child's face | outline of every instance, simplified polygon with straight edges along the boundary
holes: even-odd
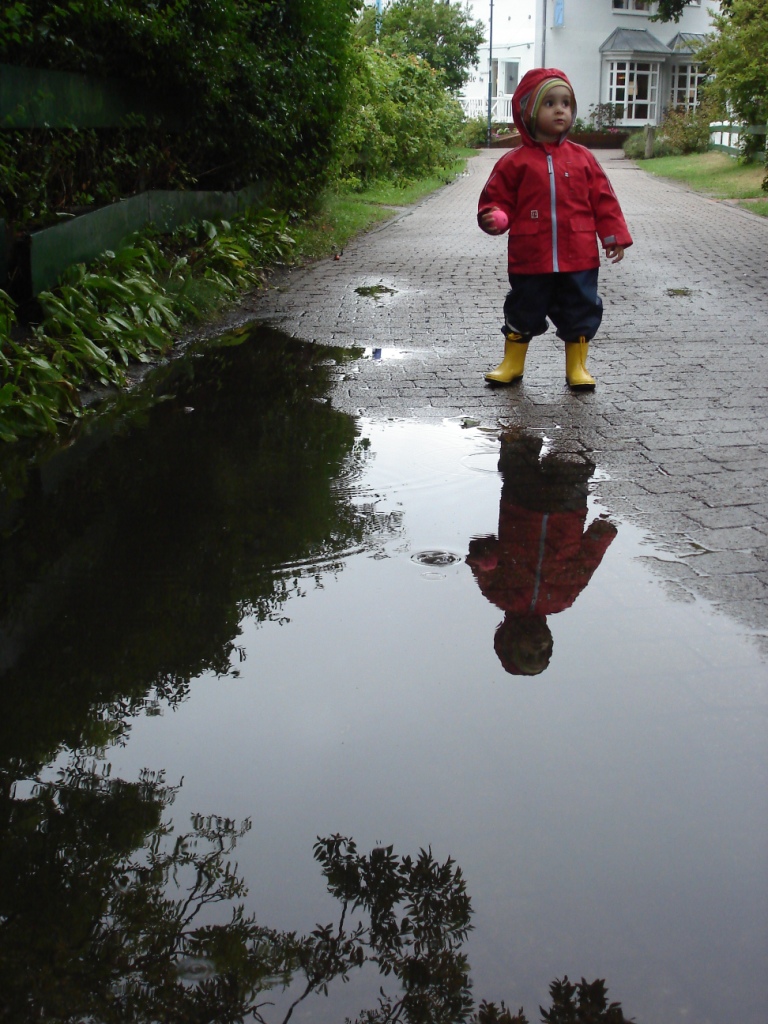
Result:
[[[537,116],[535,138],[539,141],[550,143],[557,142],[562,133],[570,128],[573,117],[571,95],[570,91],[564,86],[556,86],[547,92],[543,100]]]

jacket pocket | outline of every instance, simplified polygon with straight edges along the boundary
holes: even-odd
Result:
[[[509,233],[509,269],[522,273],[538,273],[547,272],[551,267],[552,260],[551,249],[551,224],[537,218],[523,218],[514,220]]]
[[[570,218],[566,249],[569,260],[580,265],[580,268],[585,269],[590,266],[598,266],[600,261],[596,232],[596,225],[594,217],[589,214],[578,214]]]
[[[573,232],[589,232],[596,233],[596,223],[594,217],[588,215],[576,215],[571,218],[570,226]]]

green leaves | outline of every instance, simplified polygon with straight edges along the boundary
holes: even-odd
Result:
[[[28,198],[20,207],[41,209],[36,196],[56,197],[56,205],[71,206],[76,193],[103,201],[154,187],[171,188],[193,181],[208,189],[237,189],[258,180],[274,184],[279,193],[309,198],[325,183],[337,123],[345,102],[352,21],[360,0],[294,0],[278,3],[250,0],[158,3],[154,0],[28,0],[13,3],[0,14],[0,60],[7,63],[78,72],[126,81],[138,91],[156,98],[159,107],[171,96],[183,126],[172,133],[150,125],[143,135],[128,122],[119,129],[101,129],[89,135],[48,134],[18,133],[13,162],[16,184],[23,184]],[[46,155],[54,146],[64,147],[59,175]]]
[[[385,9],[379,19],[371,6],[364,10],[357,27],[357,33],[367,44],[379,46],[388,53],[411,54],[426,60],[432,68],[442,72],[445,84],[453,93],[457,92],[467,80],[471,66],[477,64],[479,47],[484,41],[483,23],[473,22],[467,6],[450,0],[394,0]],[[380,23],[377,34],[377,19]]]
[[[713,75],[707,86],[707,93],[717,99],[730,114],[732,120],[754,126],[764,126],[768,120],[768,34],[764,31],[768,12],[768,0],[733,0],[723,11],[713,16],[713,22],[716,33],[709,37],[706,45],[697,51],[697,59],[701,60]],[[746,156],[765,155],[765,135],[746,134],[742,139]]]
[[[607,989],[603,979],[597,979],[590,984],[583,978],[574,986],[566,976],[561,980],[554,980],[550,986],[550,993],[553,1003],[549,1012],[541,1006],[542,1020],[546,1024],[629,1024],[622,1011],[620,1003],[614,1002],[609,1005],[607,999]]]
[[[442,75],[420,57],[391,55],[374,48],[359,46],[344,119],[340,129],[338,147],[339,175],[346,180],[355,179],[364,184],[382,178],[407,180],[426,175],[449,162],[449,150],[462,131],[463,115],[458,104],[447,95]]]
[[[77,390],[95,384],[121,387],[125,381],[125,369],[134,363],[146,363],[168,351],[184,324],[261,282],[265,266],[282,259],[294,243],[284,231],[284,221],[273,214],[256,214],[217,225],[210,222],[183,230],[162,244],[151,236],[138,236],[116,253],[108,252],[90,268],[80,264],[70,267],[55,290],[38,295],[44,318],[24,344],[11,338],[16,325],[15,306],[8,295],[0,290],[0,440],[11,442],[23,437],[56,432],[82,412]]]
[[[421,850],[417,858],[395,856],[392,846],[377,847],[368,855],[360,855],[353,840],[339,835],[317,839],[313,856],[321,865],[331,894],[343,904],[342,924],[334,935],[330,930],[315,933],[318,953],[331,951],[339,941],[352,941],[352,950],[365,952],[364,959],[376,964],[382,976],[392,975],[402,985],[402,991],[394,1000],[381,991],[379,1010],[362,1016],[358,1020],[381,1021],[401,1019],[416,1024],[465,1020],[472,1006],[467,959],[460,950],[471,929],[471,905],[461,871],[450,858],[442,864],[434,860],[431,850]],[[368,916],[369,925],[359,925],[350,936],[343,930],[346,917],[361,912]]]

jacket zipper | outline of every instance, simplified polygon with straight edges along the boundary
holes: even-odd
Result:
[[[551,220],[552,226],[552,243],[553,265],[553,272],[559,272],[558,253],[557,217],[556,204],[556,190],[554,168],[551,154],[547,154],[547,159],[550,187]]]
[[[535,574],[534,588],[529,609],[529,614],[534,614],[536,604],[538,599],[542,576],[542,570],[545,553],[549,513],[545,513],[542,520],[539,544],[539,549]]]

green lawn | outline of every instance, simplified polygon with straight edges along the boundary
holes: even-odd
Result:
[[[755,202],[740,202],[739,205],[753,213],[763,216],[768,217],[768,198],[764,199],[761,199]]]
[[[638,161],[642,169],[659,176],[682,182],[694,190],[722,199],[743,199],[756,198],[768,201],[761,185],[766,173],[766,167],[761,163],[742,163],[735,158],[721,152],[662,157]],[[744,204],[751,210],[765,215],[764,203],[754,204]]]

